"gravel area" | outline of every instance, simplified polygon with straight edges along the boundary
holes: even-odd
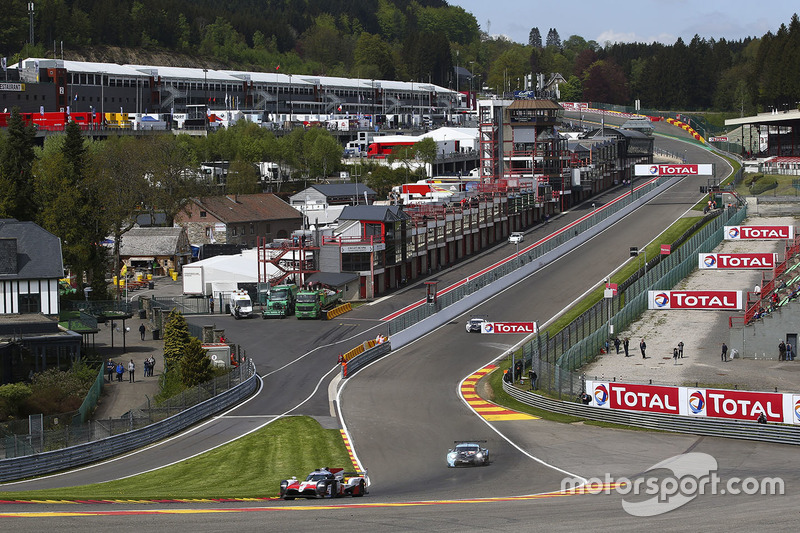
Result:
[[[587,377],[625,382],[676,385],[701,384],[740,389],[792,391],[800,390],[800,359],[792,362],[769,360],[738,359],[721,362],[721,344],[729,339],[728,317],[742,315],[710,311],[647,310],[640,319],[625,330],[616,332],[620,339],[630,338],[630,357],[625,358],[623,348],[617,356],[612,343],[609,354],[602,355],[584,369]],[[761,281],[761,273],[769,271],[696,270],[676,286],[677,290],[736,289],[751,292]],[[779,262],[784,259],[785,241],[723,241],[712,253],[777,252]],[[743,225],[794,225],[797,220],[793,217],[753,217],[746,220]],[[673,350],[681,340],[684,344],[684,358],[673,361]],[[638,346],[643,337],[647,345],[647,360],[642,357]],[[797,302],[789,305],[800,306]]]

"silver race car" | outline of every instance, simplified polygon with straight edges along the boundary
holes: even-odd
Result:
[[[471,333],[475,332],[480,333],[484,323],[488,322],[487,321],[485,316],[474,315],[466,322],[466,332]]]
[[[479,466],[487,466],[489,463],[489,450],[480,445],[487,441],[455,441],[454,448],[449,450],[446,458],[448,467],[455,467],[460,465]]]

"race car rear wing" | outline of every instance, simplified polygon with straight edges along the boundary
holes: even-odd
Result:
[[[455,445],[460,444],[466,443],[467,444],[476,443],[474,444],[481,443],[486,443],[489,441],[485,440],[457,440],[453,442]]]

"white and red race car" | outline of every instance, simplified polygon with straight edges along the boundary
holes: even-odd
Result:
[[[310,473],[303,482],[294,477],[290,479],[281,481],[280,488],[280,497],[286,500],[293,500],[297,498],[333,498],[347,496],[360,497],[367,493],[366,472],[344,472],[344,468],[321,468]]]

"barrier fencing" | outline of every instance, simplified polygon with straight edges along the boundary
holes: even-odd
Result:
[[[659,413],[626,411],[589,406],[575,401],[561,401],[548,398],[503,382],[503,389],[516,400],[543,410],[593,420],[648,429],[718,437],[732,438],[785,444],[800,445],[800,426],[792,426],[781,424],[764,424],[739,420],[665,414]]]
[[[544,242],[524,248],[515,256],[515,260],[505,262],[480,275],[468,279],[459,286],[438,294],[436,306],[420,305],[391,320],[388,325],[388,332],[390,336],[411,326],[435,314],[438,310],[447,307],[476,292],[496,280],[541,257],[615,214],[640,198],[671,179],[671,177],[659,177],[636,188],[631,193],[608,204],[546,238]]]
[[[143,405],[130,411],[121,417],[90,421],[81,424],[80,411],[70,414],[46,417],[51,424],[44,424],[45,431],[4,436],[2,440],[3,445],[0,451],[0,457],[5,459],[43,453],[101,440],[111,436],[136,430],[171,417],[218,396],[249,379],[256,372],[252,361],[241,365],[225,375],[182,392],[178,395],[158,403],[150,399]],[[102,371],[97,380],[103,380]],[[60,419],[68,422],[59,424]]]

